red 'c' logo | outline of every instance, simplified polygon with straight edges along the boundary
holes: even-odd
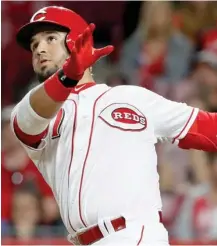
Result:
[[[31,22],[44,20],[46,17],[45,18],[46,11],[44,9],[40,9],[42,10],[37,11],[32,17],[30,21]]]

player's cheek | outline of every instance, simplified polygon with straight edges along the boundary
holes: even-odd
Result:
[[[32,62],[33,68],[36,68],[37,62],[36,54],[34,52],[32,55]]]

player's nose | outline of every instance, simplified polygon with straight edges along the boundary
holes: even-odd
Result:
[[[43,40],[39,42],[36,50],[36,54],[39,55],[46,53],[47,53],[47,43]]]

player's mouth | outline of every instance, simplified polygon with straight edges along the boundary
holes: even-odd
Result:
[[[46,59],[42,59],[40,62],[40,64],[44,64],[45,63],[50,61]]]

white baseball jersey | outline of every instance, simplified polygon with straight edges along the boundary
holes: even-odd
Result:
[[[175,142],[184,137],[197,116],[198,110],[181,103],[172,102],[146,89],[135,86],[119,86],[111,88],[104,84],[98,84],[85,89],[80,88],[80,93],[71,93],[55,118],[50,121],[48,134],[37,149],[24,146],[30,157],[38,168],[53,191],[60,209],[61,217],[70,234],[81,229],[95,224],[102,218],[124,216],[128,219],[140,219],[145,223],[151,220],[160,220],[156,215],[161,208],[161,202],[159,186],[159,177],[157,171],[157,160],[155,145],[159,139]],[[13,118],[16,113],[19,103],[13,113]]]

